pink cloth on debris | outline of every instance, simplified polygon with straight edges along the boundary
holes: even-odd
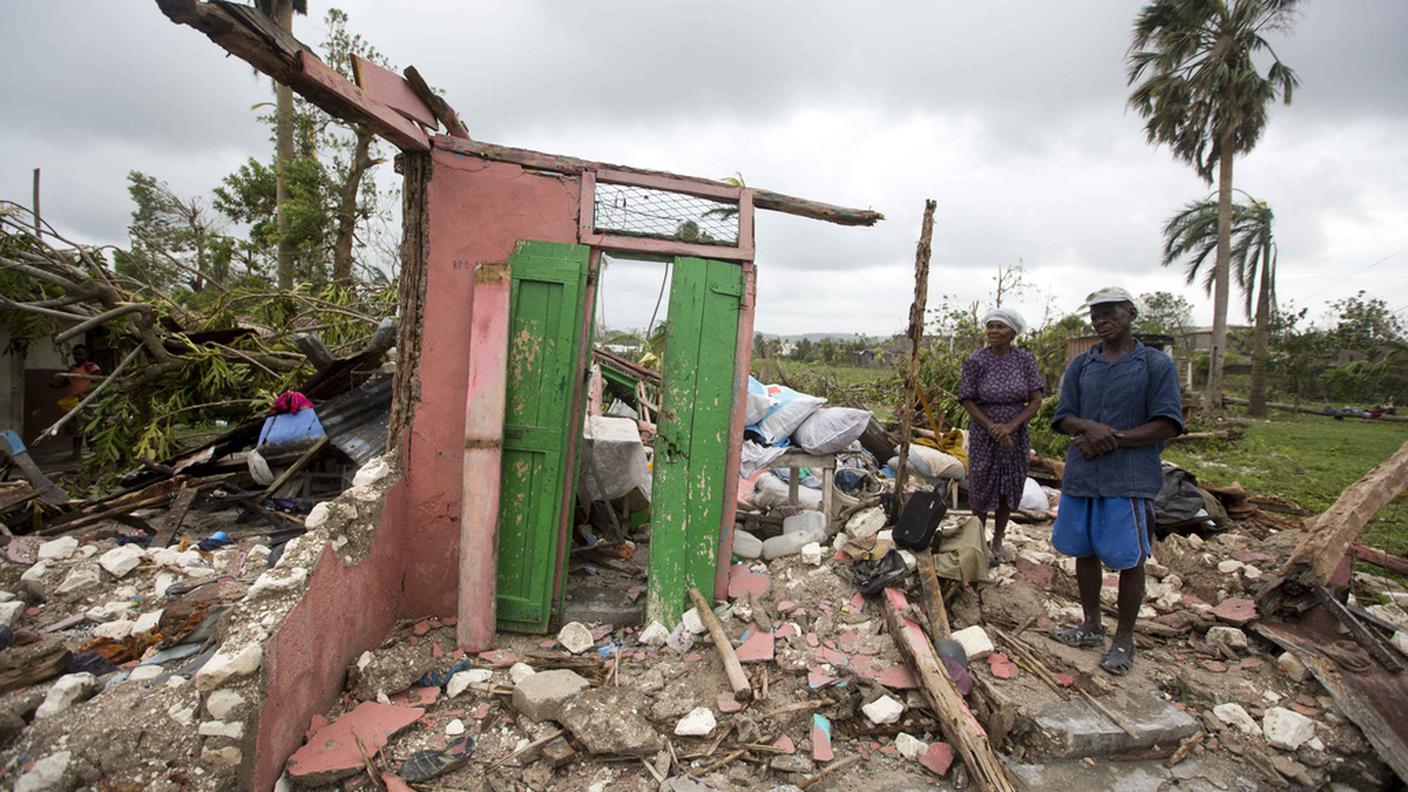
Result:
[[[271,413],[278,414],[286,413],[295,414],[304,409],[310,409],[315,407],[308,397],[297,391],[286,391],[275,399],[271,409]]]

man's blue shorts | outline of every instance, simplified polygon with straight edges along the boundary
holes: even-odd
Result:
[[[1109,498],[1063,495],[1059,503],[1058,514],[1052,530],[1052,545],[1060,553],[1078,558],[1097,556],[1105,567],[1115,570],[1131,569],[1140,565],[1150,556],[1150,531],[1152,523],[1152,500],[1142,498]]]

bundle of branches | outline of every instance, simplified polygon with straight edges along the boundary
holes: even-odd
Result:
[[[73,420],[86,422],[90,468],[168,456],[176,448],[179,432],[195,432],[214,419],[243,419],[263,412],[279,392],[293,388],[314,371],[293,340],[296,332],[317,332],[335,354],[362,347],[382,319],[395,313],[396,287],[376,289],[344,284],[277,290],[262,278],[246,277],[237,283],[225,283],[195,272],[208,287],[198,293],[184,290],[167,293],[131,274],[119,274],[107,265],[108,248],[77,245],[47,226],[38,234],[28,208],[0,200],[0,320],[20,348],[47,334],[60,344],[82,340],[89,333],[102,333],[103,345],[116,352],[116,366],[93,379],[96,384],[73,409],[29,441],[56,434]],[[148,241],[153,249],[183,271],[191,268]]]

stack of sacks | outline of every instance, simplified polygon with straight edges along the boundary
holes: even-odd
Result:
[[[912,443],[909,450],[908,463],[909,472],[933,484],[940,479],[961,481],[966,479],[966,470],[962,461],[954,456],[929,446]],[[897,455],[888,460],[890,470],[897,470],[899,459]],[[967,433],[964,432],[964,447],[967,447]]]

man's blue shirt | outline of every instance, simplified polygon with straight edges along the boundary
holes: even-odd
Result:
[[[1126,431],[1160,417],[1173,421],[1183,432],[1181,397],[1176,369],[1170,356],[1136,341],[1133,351],[1112,362],[1102,358],[1103,343],[1072,359],[1063,377],[1060,400],[1052,426],[1060,433],[1063,418],[1076,417],[1105,424],[1117,431]],[[1062,485],[1062,494],[1089,497],[1124,497],[1155,498],[1162,485],[1160,454],[1164,444],[1140,448],[1124,448],[1087,460],[1073,443],[1069,447]]]

